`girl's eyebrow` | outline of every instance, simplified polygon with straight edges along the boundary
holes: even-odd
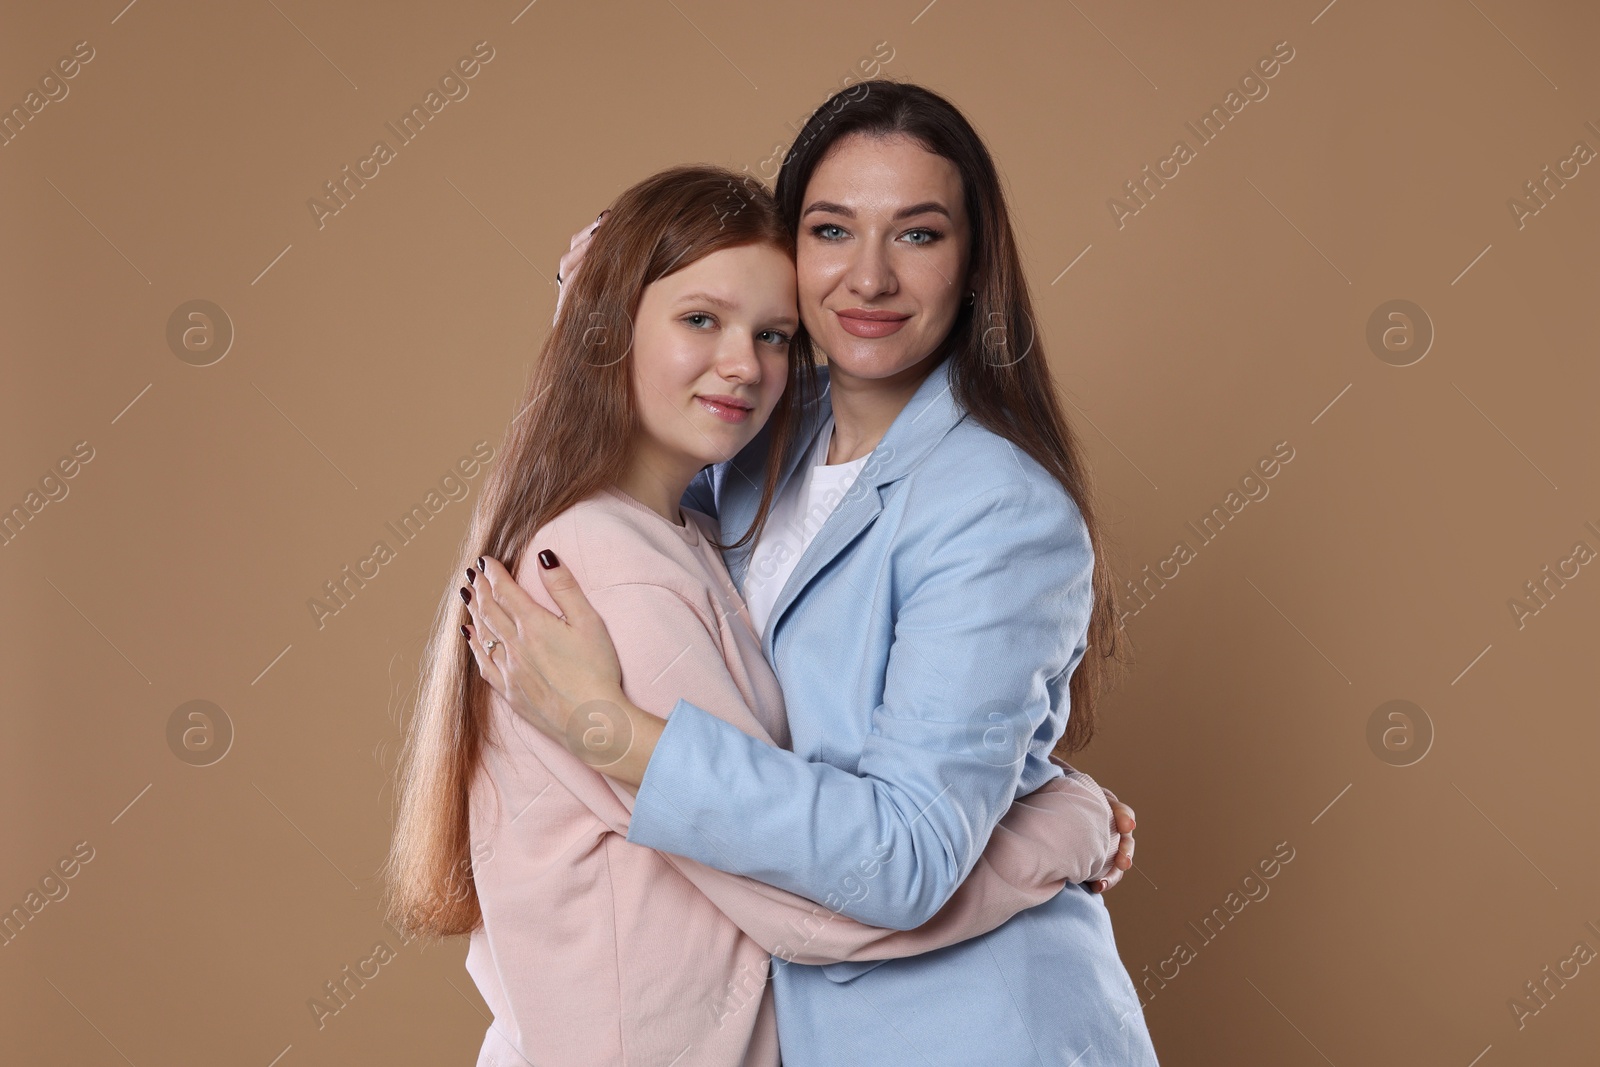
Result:
[[[725,299],[703,291],[695,291],[683,295],[677,299],[677,304],[707,303],[726,311],[733,312],[740,310],[738,305]],[[784,315],[773,320],[775,324],[798,328],[799,320],[792,316]]]
[[[675,303],[683,304],[699,302],[709,304],[726,311],[738,311],[738,305],[725,299],[706,292],[697,291],[681,295]]]
[[[924,201],[901,209],[892,216],[893,221],[931,212],[943,215],[947,218],[951,218],[949,211],[937,201]],[[809,205],[802,214],[802,218],[813,213],[830,213],[853,219],[856,215],[851,208],[835,202],[818,200]]]

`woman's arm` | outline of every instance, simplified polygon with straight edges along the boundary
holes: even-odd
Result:
[[[944,907],[926,923],[912,931],[871,927],[840,914],[841,901],[852,894],[870,892],[871,873],[852,872],[840,880],[840,899],[825,906],[755,880],[727,873],[671,853],[660,853],[763,949],[789,962],[813,965],[898,958],[924,953],[990,932],[1018,913],[1047,901],[1071,883],[1109,872],[1118,844],[1105,795],[1090,777],[1074,771],[1017,800],[1001,820],[976,866]]]
[[[872,890],[839,910],[868,925],[912,930],[939,913],[973,868],[1017,790],[1022,762],[1002,763],[973,742],[990,708],[1003,708],[1020,736],[1033,737],[1066,697],[1066,679],[1086,651],[1093,557],[1085,525],[1069,497],[1015,480],[941,510],[942,520],[924,534],[920,571],[897,616],[884,693],[855,773],[763,744],[688,701],[679,699],[663,727],[636,730],[628,754],[604,770],[623,783],[641,783],[628,840],[750,877],[816,901],[838,895],[841,872],[871,870]],[[518,635],[512,655],[528,664],[511,693],[518,712],[558,737],[572,708],[612,693],[630,720],[637,711],[606,677],[604,625],[588,609],[570,574],[558,566],[541,574],[566,618],[536,608],[509,618],[495,599],[485,598],[493,628]]]
[[[1106,795],[1088,775],[1073,771],[1015,802],[1006,813],[977,866],[945,907],[918,931],[873,928],[839,914],[849,898],[871,891],[872,872],[860,869],[840,875],[837,897],[819,902],[670,853],[660,854],[766,951],[792,962],[815,964],[896,958],[933,950],[988,932],[1021,911],[1047,901],[1069,882],[1083,882],[1110,872],[1119,845]],[[772,741],[751,712],[722,659],[721,642],[710,631],[716,620],[706,605],[697,610],[679,593],[655,585],[628,584],[597,588],[589,599],[615,641],[626,697],[653,716],[670,714],[680,692],[693,692],[702,707],[763,744]],[[599,773],[626,743],[602,721],[584,716],[569,738],[597,729],[589,744],[558,746],[539,734],[546,747],[534,751],[548,771],[615,833],[628,833],[632,796]],[[534,582],[526,590],[542,604],[549,595]],[[490,659],[486,678],[499,674]]]
[[[1093,555],[1082,520],[1069,498],[1019,481],[995,487],[949,507],[905,557],[920,568],[897,612],[882,701],[875,709],[855,772],[751,743],[682,700],[659,737],[640,787],[628,840],[721,867],[731,861],[746,875],[811,898],[837,880],[837,873],[865,861],[876,862],[875,891],[850,904],[846,914],[870,925],[912,930],[939,912],[972,869],[1017,791],[1024,763],[999,761],[980,744],[990,708],[998,710],[1015,737],[1055,733],[1045,720],[1065,713],[1067,674],[1084,653],[1092,596]]]

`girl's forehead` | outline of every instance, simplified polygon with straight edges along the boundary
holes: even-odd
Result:
[[[656,299],[672,305],[698,303],[723,311],[764,310],[774,301],[793,303],[796,289],[795,262],[787,250],[770,244],[751,244],[716,250],[653,282],[646,290]]]

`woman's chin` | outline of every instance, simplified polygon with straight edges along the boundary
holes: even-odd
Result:
[[[904,371],[922,361],[928,353],[917,351],[899,338],[875,340],[843,336],[833,340],[832,347],[822,346],[827,358],[830,374],[837,372],[865,380],[877,380],[891,377]]]

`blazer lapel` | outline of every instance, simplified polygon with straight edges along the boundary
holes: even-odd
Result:
[[[727,542],[741,538],[755,520],[766,475],[766,466],[770,445],[770,424],[720,472],[721,482],[716,491],[722,541]],[[802,412],[798,429],[782,471],[774,496],[775,501],[799,470],[803,459],[811,454],[817,432],[832,413],[826,366],[818,368],[818,402],[808,411]],[[748,543],[741,548],[725,553],[725,561],[741,595],[754,543]]]
[[[773,640],[783,616],[814,577],[875,520],[882,509],[881,488],[908,474],[965,415],[952,395],[950,377],[953,361],[947,356],[927,376],[871,454],[857,479],[806,549],[779,594],[768,619],[762,644],[768,661],[773,663]],[[821,409],[820,423],[832,409],[825,394]],[[794,476],[798,464],[791,462],[784,481]],[[741,589],[744,570],[740,569]]]

